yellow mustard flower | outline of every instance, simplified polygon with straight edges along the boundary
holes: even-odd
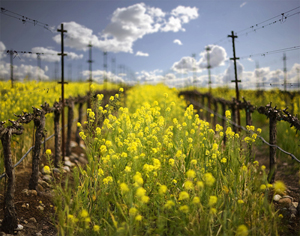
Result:
[[[236,236],[247,236],[248,234],[248,230],[247,226],[243,224],[243,225],[238,226],[236,233]]]
[[[212,186],[214,184],[215,180],[215,179],[211,173],[206,173],[204,176],[205,184],[209,186]]]
[[[195,171],[190,169],[190,171],[189,169],[186,173],[187,177],[191,179],[195,178],[196,174]]]
[[[175,162],[175,160],[171,158],[170,158],[168,162],[169,162],[169,165],[173,166]]]
[[[136,191],[136,196],[141,198],[141,197],[145,196],[146,192],[146,191],[143,187],[139,187]]]
[[[175,204],[172,200],[168,200],[164,206],[165,208],[170,209],[174,206],[175,206]]]
[[[84,209],[83,209],[80,214],[80,217],[83,218],[87,218],[88,216],[88,211]]]
[[[265,190],[266,189],[266,185],[264,184],[263,183],[260,187],[261,190]]]
[[[100,228],[100,226],[98,225],[94,225],[93,228],[94,233],[95,232],[99,232]]]
[[[46,165],[43,167],[44,174],[45,173],[46,174],[50,174],[51,172],[50,167]]]
[[[276,193],[284,193],[286,191],[286,187],[284,183],[283,182],[278,180],[278,182],[277,180],[274,184],[274,189]]]
[[[129,215],[131,216],[135,216],[137,214],[138,210],[134,207],[133,207],[129,209]]]
[[[189,207],[186,205],[182,205],[184,206],[179,207],[179,211],[180,211],[184,213],[188,213],[189,211]]]
[[[135,219],[137,221],[141,221],[143,217],[142,218],[142,214],[141,216],[140,214],[136,216]]]
[[[120,186],[121,192],[124,193],[128,192],[129,190],[128,185],[125,183],[121,183]]]
[[[231,112],[228,110],[226,110],[225,113],[226,118],[230,119],[231,117]]]
[[[200,203],[200,198],[198,197],[194,197],[192,201],[195,205],[196,204]]]
[[[163,195],[164,194],[167,192],[167,186],[165,185],[160,185],[159,192],[159,194]]]
[[[210,196],[209,199],[208,205],[211,206],[215,205],[217,202],[217,197],[215,196]]]
[[[194,188],[193,182],[189,180],[184,183],[184,188],[187,190],[193,190]]]
[[[185,191],[183,191],[179,193],[179,200],[184,200],[189,199],[189,194]]]

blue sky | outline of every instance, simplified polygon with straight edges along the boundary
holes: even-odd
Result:
[[[238,62],[239,79],[241,79],[243,88],[255,87],[256,81],[264,82],[267,88],[283,83],[283,51],[272,53],[276,50],[288,48],[299,49],[300,43],[300,2],[289,0],[253,0],[249,1],[239,0],[224,1],[180,0],[164,0],[132,1],[128,0],[60,1],[27,1],[1,0],[0,4],[2,9],[0,16],[0,69],[0,77],[10,79],[10,58],[5,51],[10,50],[45,53],[41,58],[41,69],[37,69],[36,55],[18,53],[13,60],[15,78],[22,79],[27,76],[32,79],[52,80],[55,76],[55,64],[60,64],[60,58],[54,54],[60,51],[60,36],[57,30],[62,22],[68,31],[65,37],[65,50],[68,54],[65,60],[65,77],[75,80],[88,78],[88,43],[92,41],[93,79],[101,83],[106,72],[112,81],[157,83],[162,81],[171,86],[181,86],[186,83],[201,86],[207,86],[208,79],[206,46],[210,46],[209,54],[213,86],[235,85],[227,81],[234,79],[233,64],[229,58],[233,56],[231,39],[227,37],[232,31],[236,32],[236,56],[241,58]],[[297,72],[300,68],[300,50],[286,51],[288,83],[298,82]],[[104,68],[103,51],[107,51],[107,73]],[[29,17],[25,23],[10,16],[22,19],[22,16]],[[38,20],[40,26],[31,24],[32,20]],[[43,23],[48,24],[49,30],[43,28]],[[60,79],[60,71],[56,74]]]

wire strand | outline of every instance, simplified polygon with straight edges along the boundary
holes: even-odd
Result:
[[[268,55],[273,54],[284,52],[298,50],[300,49],[300,45],[296,46],[280,49],[269,51],[253,54],[251,54],[247,56],[238,57],[241,59],[243,59],[251,57],[260,56],[264,56]]]
[[[227,121],[231,124],[238,128],[242,129],[247,132],[251,132],[251,134],[255,133],[253,131],[249,131],[244,127],[239,125],[223,116],[217,113],[216,113],[212,110],[207,107],[200,104],[196,102],[195,100],[191,99],[190,98],[190,102],[193,104],[198,104],[196,105],[207,111],[217,116],[222,119]],[[269,146],[274,147],[278,149],[282,152],[290,156],[296,161],[299,163],[300,163],[300,160],[295,157],[295,155],[284,150],[280,147],[279,146],[268,143],[264,138],[259,135],[256,136],[261,139],[263,142]]]
[[[28,22],[34,25],[34,26],[38,25],[37,26],[43,27],[43,28],[48,30],[53,33],[56,33],[50,29],[49,29],[49,25],[40,21],[36,20],[30,18],[14,12],[6,9],[2,7],[1,8],[0,14],[1,12],[2,14],[16,19],[22,21],[23,25],[24,24]],[[7,13],[12,13],[10,14],[9,14]],[[12,14],[15,14],[13,15],[10,15]],[[17,15],[17,16],[14,16],[15,15]]]
[[[274,19],[278,17],[281,17],[285,15],[283,14],[285,14],[295,10],[299,8],[300,8],[300,6],[297,7],[292,9],[280,14],[270,18],[259,23],[253,25],[242,30],[237,31],[237,33],[239,33],[249,29],[250,28],[254,28],[255,26],[257,27],[259,25]],[[288,16],[284,16],[286,17],[291,17],[292,15]],[[297,12],[296,14],[298,14]]]

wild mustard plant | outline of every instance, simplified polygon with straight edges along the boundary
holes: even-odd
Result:
[[[77,167],[73,172],[74,182],[72,188],[64,190],[59,188],[58,218],[60,235],[207,235],[246,235],[250,233],[262,235],[276,235],[278,217],[273,208],[267,201],[269,188],[265,171],[260,171],[258,163],[248,163],[242,144],[246,142],[229,127],[225,131],[218,125],[214,131],[207,122],[200,120],[192,105],[186,106],[178,96],[176,91],[160,85],[155,86],[138,86],[129,90],[126,102],[128,107],[119,107],[117,113],[109,109],[110,105],[105,108],[88,111],[95,114],[95,119],[88,119],[87,128],[83,129],[89,162],[85,169]],[[99,114],[105,114],[102,125],[96,126]],[[226,132],[227,144],[223,147],[223,136]],[[110,102],[117,100],[115,96]],[[262,184],[267,187],[261,189]]]

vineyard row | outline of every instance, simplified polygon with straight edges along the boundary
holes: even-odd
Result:
[[[275,179],[276,167],[276,148],[282,149],[277,146],[277,135],[276,122],[282,120],[290,123],[290,127],[294,127],[300,132],[300,123],[299,119],[291,114],[285,109],[281,110],[271,106],[271,103],[265,106],[257,107],[253,105],[248,101],[243,98],[243,102],[233,99],[232,101],[226,100],[222,98],[217,98],[213,97],[210,93],[201,93],[195,90],[191,91],[183,91],[178,94],[183,95],[187,101],[193,104],[196,109],[201,109],[205,108],[203,104],[207,104],[206,111],[207,109],[206,118],[208,120],[210,120],[210,113],[218,114],[218,104],[220,104],[222,108],[222,126],[225,127],[226,125],[226,120],[225,113],[228,107],[231,111],[232,117],[233,131],[236,132],[238,131],[237,119],[239,110],[245,110],[246,116],[246,125],[251,126],[252,124],[252,112],[257,111],[261,114],[265,115],[269,120],[269,140],[270,152],[269,156],[270,164],[270,172],[268,178],[269,182],[273,183]],[[217,125],[217,117],[215,114],[213,117],[213,126]],[[288,153],[296,161],[300,162],[294,155]],[[204,119],[204,113],[200,113],[201,117],[200,118]],[[214,109],[210,110],[212,103],[214,105]],[[226,141],[226,136],[224,136],[224,144]],[[207,102],[204,102],[206,98]]]

